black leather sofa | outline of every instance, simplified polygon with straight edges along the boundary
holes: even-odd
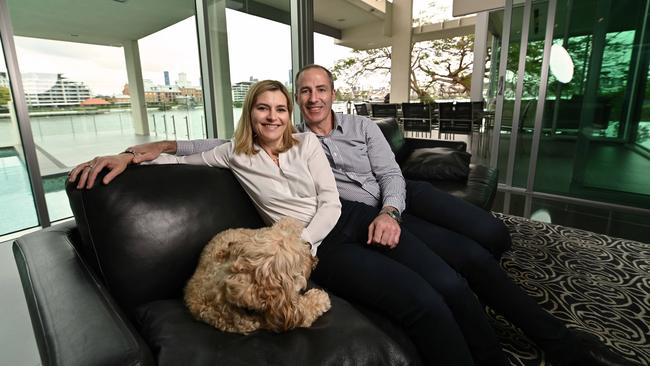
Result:
[[[386,318],[368,309],[347,302],[331,294],[332,308],[309,329],[300,329],[281,334],[259,332],[246,336],[225,333],[192,319],[181,301],[182,288],[193,272],[202,248],[214,234],[231,227],[259,227],[263,224],[251,202],[229,171],[198,166],[167,165],[131,167],[107,186],[99,184],[91,190],[78,190],[69,184],[67,190],[75,220],[20,237],[12,244],[43,365],[318,365],[396,366],[421,364],[417,351],[401,329]],[[425,146],[425,142],[400,139],[400,134],[387,131],[399,159],[411,149]],[[466,199],[474,194],[470,181],[439,186]]]

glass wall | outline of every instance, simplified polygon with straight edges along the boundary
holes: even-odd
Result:
[[[205,120],[196,28],[196,19],[194,15],[166,28],[142,38],[138,42],[142,67],[142,75],[144,84],[148,126],[151,138],[157,140],[163,139],[182,140],[206,138]]]
[[[647,149],[649,124],[646,120],[646,95],[650,54],[648,47],[648,10],[650,5],[647,0],[631,0],[612,2],[578,0],[570,2],[557,1],[556,12],[549,14],[549,1],[532,1],[530,15],[524,14],[524,3],[513,7],[512,12],[506,70],[503,80],[504,99],[497,164],[500,171],[501,190],[507,194],[502,201],[504,212],[520,211],[506,196],[527,192],[523,211],[526,216],[546,217],[551,222],[622,236],[648,239],[650,234],[650,156]],[[490,13],[490,31],[500,47],[504,11]],[[518,74],[523,76],[523,87],[520,94],[515,91]],[[554,18],[554,30],[548,34],[546,24],[549,15]],[[542,79],[544,61],[550,64],[547,80]],[[528,26],[526,47],[521,49],[521,37]],[[544,49],[545,32],[550,37],[552,48]],[[493,77],[491,84],[496,95],[500,79]],[[523,54],[525,67],[522,75],[519,69],[519,59]],[[605,223],[596,225],[589,224],[589,220]]]
[[[341,60],[349,59],[353,53],[353,49],[346,47],[337,45],[334,38],[322,34],[314,33],[314,63],[321,65],[333,71],[335,66]],[[345,78],[337,78],[333,81],[336,92],[336,99],[333,104],[333,110],[337,112],[350,114],[354,113],[353,102],[359,100],[359,90],[347,82]]]
[[[259,80],[270,79],[281,81],[292,91],[291,37],[289,24],[282,22],[286,19],[268,19],[247,13],[244,9],[240,10],[226,9],[226,15],[228,38],[228,47],[231,85],[233,102],[233,120],[235,127],[241,115],[241,109],[246,93],[252,84]],[[276,2],[284,8],[288,12],[290,4],[288,0]]]
[[[15,55],[20,70],[29,119],[19,123],[30,123],[50,222],[70,217],[71,212],[64,189],[67,173],[73,167],[96,156],[118,153],[128,146],[161,139],[206,137],[197,43],[194,0],[168,2],[165,14],[140,9],[129,3],[108,2],[63,9],[61,4],[39,3],[40,18],[36,21],[31,7],[18,0],[8,0],[16,50]],[[10,190],[12,197],[3,198],[3,208],[12,216],[2,220],[0,234],[37,225],[27,177],[21,155],[22,148],[16,137],[16,122],[10,108],[0,108],[2,150],[1,154],[6,178],[12,177],[12,184],[2,184],[2,189]],[[1,87],[7,80],[5,71],[0,78],[0,93],[4,106],[9,96]],[[80,21],[68,22],[71,17]]]
[[[553,72],[549,73],[548,90],[545,104],[535,189],[544,192],[570,195],[580,198],[650,208],[650,164],[648,158],[631,149],[633,140],[627,131],[637,130],[645,97],[644,93],[648,67],[646,45],[647,33],[643,28],[647,21],[647,0],[632,0],[616,2],[598,2],[596,7],[591,1],[582,0],[558,4],[554,45],[564,45],[574,66],[574,78],[562,84]],[[565,179],[558,181],[557,176],[560,171]]]
[[[130,138],[134,135],[128,103],[117,107],[111,100],[119,95],[126,79],[126,72],[107,68],[103,65],[124,64],[121,48],[83,44],[17,36],[14,38],[37,154],[51,221],[72,216],[64,189],[67,172],[78,163],[91,159],[95,156],[118,152],[125,145],[133,142]]]
[[[0,236],[16,231],[38,225],[38,221],[28,174],[26,167],[13,101],[9,77],[4,57],[0,62],[0,202]],[[0,50],[4,49],[0,42]]]

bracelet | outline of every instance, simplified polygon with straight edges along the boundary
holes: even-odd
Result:
[[[124,154],[129,153],[127,154],[132,154],[135,159],[136,154],[131,147],[130,147],[126,149],[122,152],[119,154]]]

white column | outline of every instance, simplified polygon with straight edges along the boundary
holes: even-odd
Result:
[[[149,129],[147,117],[144,89],[138,43],[138,40],[129,40],[122,43],[124,50],[125,59],[127,68],[128,83],[131,107],[132,120],[136,134],[141,135],[149,135]]]
[[[216,105],[215,111],[217,126],[217,137],[228,139],[232,137],[234,132],[234,127],[230,73],[228,44],[225,9],[226,9],[226,0],[211,1],[208,5],[208,21],[210,48],[212,67],[212,78],[214,89],[214,101]]]
[[[408,102],[409,98],[410,82],[410,62],[412,35],[412,0],[394,0],[392,4],[392,18],[386,21],[391,21],[392,36],[391,39],[391,80],[390,103],[397,103]]]
[[[483,97],[482,93],[484,80],[485,68],[485,63],[487,48],[487,41],[489,12],[480,12],[476,17],[473,58],[473,66],[470,97],[471,101],[482,101]]]
[[[291,0],[291,43],[292,65],[291,82],[292,88],[291,92],[295,95],[297,95],[295,83],[295,78],[300,69],[305,66],[314,62],[313,17],[313,0]],[[293,123],[296,125],[302,122],[301,113],[299,108],[294,108],[293,115]]]

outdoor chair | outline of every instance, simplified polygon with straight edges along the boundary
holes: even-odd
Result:
[[[357,115],[362,116],[369,116],[369,113],[368,108],[366,103],[357,103],[353,105],[355,106],[354,107]]]
[[[469,144],[471,147],[471,142],[473,131],[472,102],[444,102],[438,104],[439,118],[439,128],[438,139],[442,134],[455,136],[453,135],[460,134],[468,135],[469,139]]]
[[[381,118],[386,117],[390,117],[397,118],[397,104],[390,104],[375,103],[371,104],[372,114],[373,117],[379,117]]]
[[[429,138],[431,137],[432,124],[433,124],[431,109],[432,105],[423,103],[402,103],[402,124],[404,133],[410,137],[419,137],[421,136]]]

